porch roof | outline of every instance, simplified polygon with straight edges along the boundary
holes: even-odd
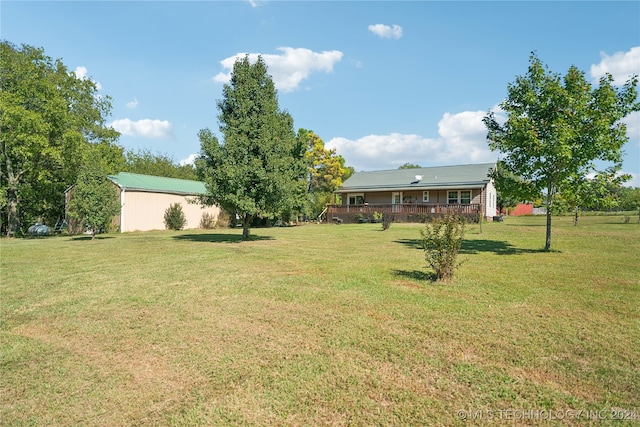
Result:
[[[426,168],[404,169],[363,172],[355,172],[335,193],[346,193],[372,191],[396,191],[442,189],[462,189],[481,188],[491,180],[487,174],[496,167],[496,163],[483,163],[466,165],[430,167]]]

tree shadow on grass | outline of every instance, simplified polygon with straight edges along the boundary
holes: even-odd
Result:
[[[71,238],[70,240],[75,241],[89,241],[93,238],[89,235],[83,235],[81,236],[76,236]],[[94,240],[102,240],[113,239],[116,237],[112,236],[104,236],[96,235]]]
[[[546,251],[542,248],[540,249],[529,249],[516,247],[505,241],[485,240],[480,239],[476,240],[467,240],[463,241],[460,252],[460,254],[475,254],[481,252],[492,252],[498,255],[512,255],[532,253],[559,252],[554,250]]]
[[[500,255],[513,255],[529,253],[542,253],[546,252],[543,248],[539,249],[530,249],[518,248],[505,241],[476,239],[474,240],[464,240],[461,247],[460,254],[476,254],[482,252],[491,252]],[[394,242],[413,248],[423,250],[420,239],[401,239]],[[561,251],[551,250],[550,252],[559,252]]]
[[[398,239],[400,240],[395,240],[394,243],[398,243],[414,249],[422,249],[422,247],[421,240],[417,239]]]
[[[394,275],[403,277],[414,280],[436,282],[437,278],[436,274],[432,272],[425,272],[417,270],[400,270],[394,269],[393,272]]]
[[[183,240],[195,242],[225,243],[240,243],[246,241],[251,241],[274,240],[273,236],[262,236],[250,235],[248,240],[243,240],[242,235],[230,234],[206,233],[208,234],[182,234],[173,236],[174,239],[179,240]]]

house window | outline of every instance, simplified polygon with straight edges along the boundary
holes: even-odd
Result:
[[[448,191],[448,204],[458,204],[458,191]]]
[[[448,191],[448,204],[471,204],[471,194],[472,194],[471,190],[462,190],[460,191]]]
[[[364,204],[364,195],[363,193],[359,193],[357,194],[349,194],[348,199],[348,204],[351,205],[359,205]]]
[[[423,191],[423,197],[422,201],[425,202],[429,202],[429,191]]]
[[[464,191],[460,191],[460,204],[470,204],[471,202],[471,191],[469,190],[462,190]]]

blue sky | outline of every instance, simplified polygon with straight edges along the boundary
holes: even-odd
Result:
[[[507,85],[526,72],[532,50],[554,72],[564,75],[573,64],[595,83],[605,70],[622,83],[632,74],[640,74],[640,1],[537,1],[447,1],[180,1],[48,1],[0,1],[0,37],[13,43],[43,47],[48,57],[61,58],[69,69],[98,83],[102,94],[114,98],[110,124],[122,133],[119,144],[130,150],[146,149],[172,157],[176,162],[187,161],[201,150],[197,132],[207,127],[219,135],[216,104],[235,57],[246,54],[262,55],[276,84],[280,107],[292,114],[295,128],[311,129],[346,159],[347,164],[359,170],[394,169],[407,162],[427,166],[479,163],[498,159],[488,148],[482,117],[506,96]],[[634,175],[631,185],[640,186],[640,114],[627,118],[629,136],[623,170]]]

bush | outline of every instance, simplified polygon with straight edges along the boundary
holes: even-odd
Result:
[[[164,221],[166,228],[174,230],[182,230],[186,224],[186,218],[182,208],[181,204],[177,203],[173,203],[165,210],[164,217]]]
[[[394,218],[392,214],[388,213],[385,212],[382,216],[382,227],[383,231],[384,231],[390,228],[392,221],[393,223]]]
[[[425,258],[429,267],[433,268],[438,281],[448,282],[452,279],[454,270],[461,263],[455,263],[464,238],[465,228],[465,222],[464,217],[453,215],[446,215],[441,218],[434,219],[433,222],[426,223],[425,228],[421,230],[422,241],[422,245],[425,251]]]
[[[206,212],[204,212],[201,218],[199,227],[202,229],[214,229],[216,226],[216,218],[217,217],[212,214]]]

